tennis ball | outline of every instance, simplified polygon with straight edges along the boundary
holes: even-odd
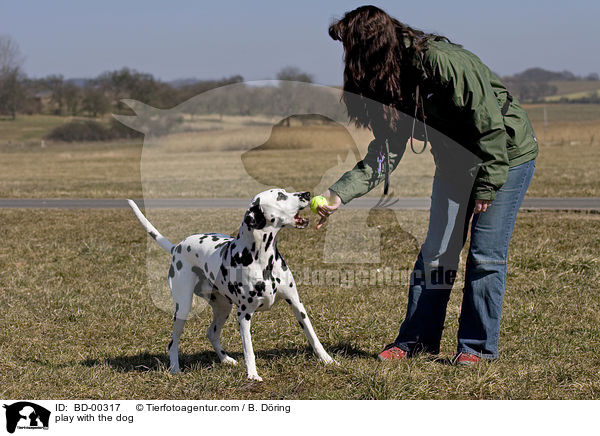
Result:
[[[327,206],[328,202],[326,198],[322,196],[316,196],[311,199],[310,204],[310,208],[313,213],[317,214],[317,208],[320,206]]]

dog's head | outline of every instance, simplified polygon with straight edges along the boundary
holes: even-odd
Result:
[[[249,230],[262,229],[266,227],[273,227],[278,229],[285,227],[305,228],[309,225],[309,220],[298,215],[300,211],[309,205],[310,201],[310,192],[299,192],[289,193],[282,189],[271,189],[255,195],[244,217],[244,223]]]

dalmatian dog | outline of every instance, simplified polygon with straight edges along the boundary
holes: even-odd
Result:
[[[316,354],[324,363],[336,363],[325,350],[316,335],[299,297],[293,275],[277,248],[276,237],[283,227],[304,228],[308,227],[308,220],[299,216],[299,212],[309,204],[310,192],[289,193],[282,189],[270,189],[255,196],[244,216],[237,237],[214,233],[195,234],[174,245],[161,235],[145,217],[132,200],[128,201],[136,216],[148,233],[171,257],[168,280],[175,307],[172,341],[169,345],[170,371],[175,374],[180,371],[178,352],[180,338],[191,307],[194,293],[207,300],[213,310],[213,321],[206,333],[221,363],[236,364],[237,362],[224,351],[220,340],[222,328],[230,313],[233,305],[237,306],[237,315],[248,379],[262,381],[257,372],[250,331],[252,315],[257,311],[268,310],[279,300],[283,299],[288,303]]]

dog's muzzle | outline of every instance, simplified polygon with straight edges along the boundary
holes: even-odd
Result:
[[[298,211],[294,217],[294,223],[295,227],[301,229],[306,228],[309,224],[309,218],[300,217],[299,212],[307,207],[310,202],[311,195],[310,192],[303,192],[297,195],[301,201],[305,203],[300,206]]]
[[[309,225],[309,220],[308,218],[300,217],[299,212],[293,217],[294,221],[294,224],[296,228],[304,229],[305,228]]]
[[[310,192],[303,192],[298,195],[300,199],[306,201],[306,202],[310,202],[311,196]]]

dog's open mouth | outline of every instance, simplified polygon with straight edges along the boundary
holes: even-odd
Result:
[[[296,228],[298,228],[302,229],[307,227],[309,223],[309,219],[307,218],[300,217],[299,212],[294,216],[294,224]]]

